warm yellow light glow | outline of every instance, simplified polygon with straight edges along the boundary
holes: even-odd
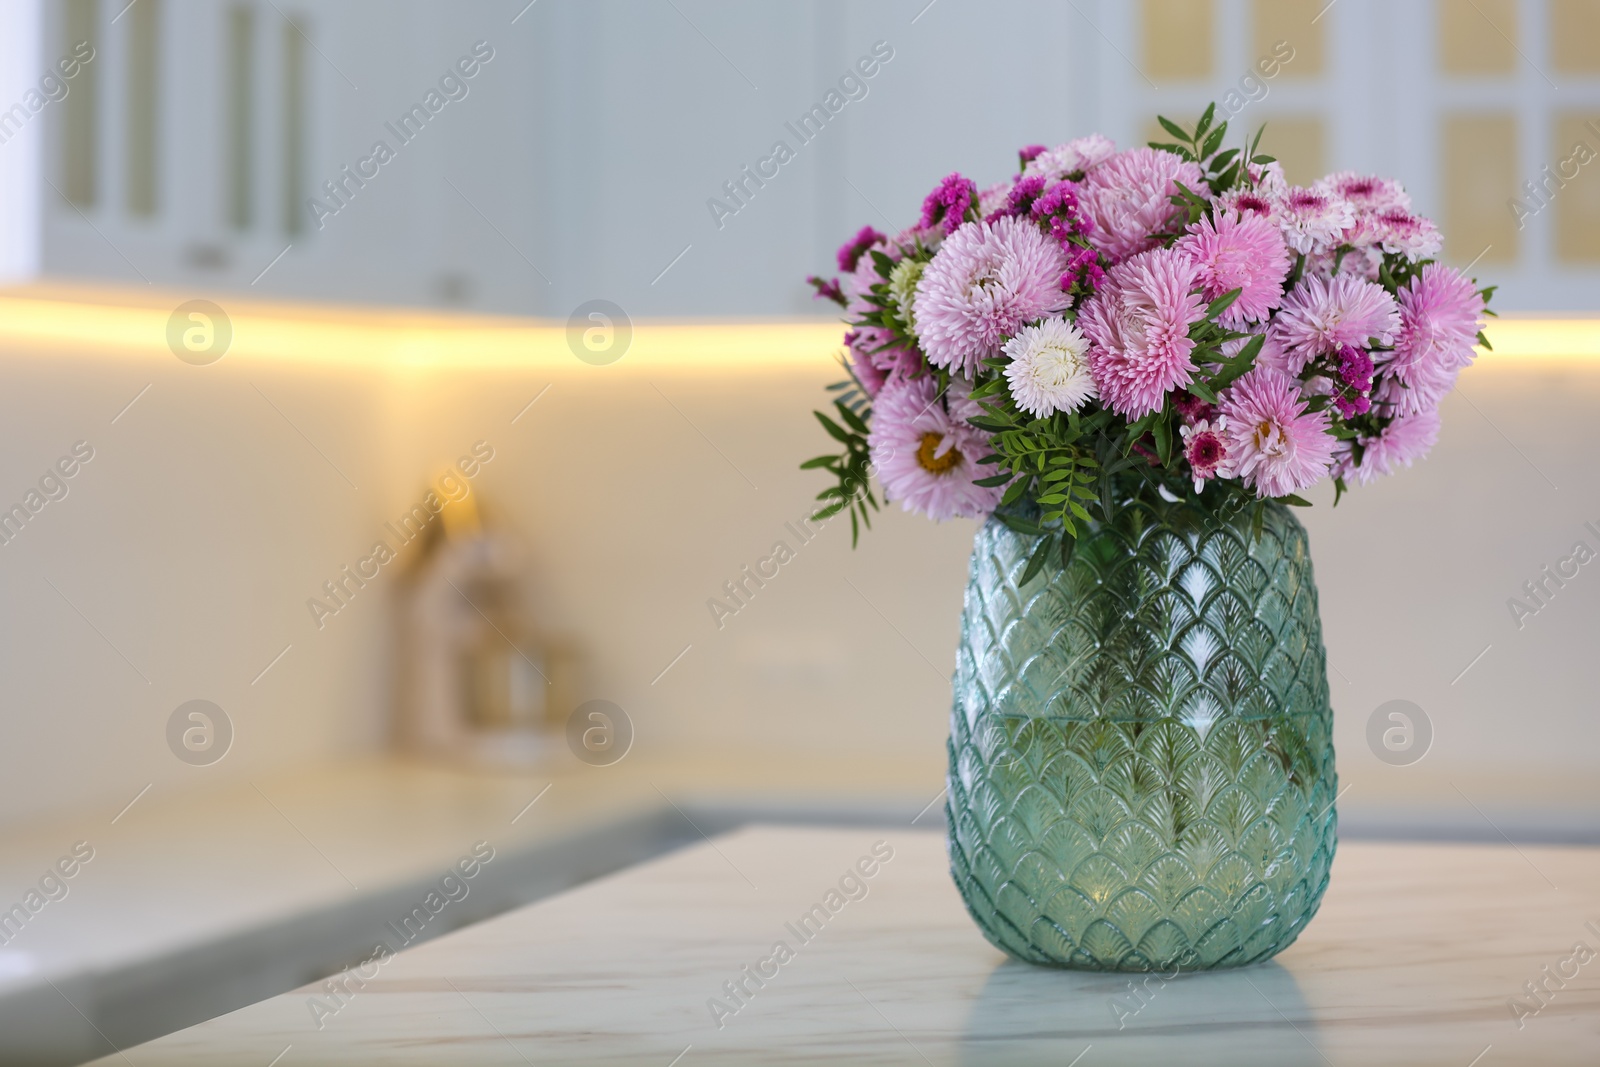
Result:
[[[225,360],[371,367],[391,369],[460,367],[510,369],[532,367],[596,372],[713,368],[724,371],[826,370],[840,351],[842,325],[826,321],[765,322],[635,322],[628,352],[614,365],[592,367],[579,361],[569,346],[566,325],[543,320],[248,302],[222,297],[217,300],[231,318],[233,338]],[[39,352],[172,359],[167,343],[168,318],[185,298],[172,297],[169,304],[142,293],[132,297],[125,291],[19,289],[0,293],[0,354]],[[1493,319],[1485,331],[1495,349],[1483,361],[1499,365],[1518,360],[1600,360],[1600,318],[1512,317]]]
[[[1496,363],[1518,359],[1529,360],[1585,360],[1600,359],[1600,318],[1521,317],[1505,316],[1492,319],[1484,332],[1494,350],[1489,353],[1480,353],[1480,357]]]
[[[635,321],[626,354],[614,364],[595,367],[580,361],[569,346],[566,325],[545,320],[433,315],[397,310],[393,313],[250,303],[217,299],[232,323],[232,340],[224,358],[229,361],[311,363],[399,368],[562,368],[595,371],[713,367],[746,371],[825,369],[840,350],[843,326],[825,321],[769,323]],[[168,306],[39,295],[23,290],[0,294],[0,353],[61,352],[173,359],[167,340],[168,321],[180,298]]]

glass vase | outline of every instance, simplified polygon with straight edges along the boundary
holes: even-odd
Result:
[[[989,941],[1016,959],[1043,965],[1114,971],[1190,971],[1243,965],[1269,958],[1291,944],[1320,905],[1336,843],[1336,781],[1324,650],[1306,531],[1282,504],[1248,505],[1226,518],[1192,503],[1156,497],[1126,501],[1113,524],[1091,524],[1064,561],[1053,548],[1041,572],[1020,581],[1039,540],[990,518],[975,537],[953,691],[947,809],[951,869],[969,912]]]

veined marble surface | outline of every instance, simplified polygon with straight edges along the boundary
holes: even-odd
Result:
[[[302,988],[97,1062],[108,1065],[563,1064],[567,1063],[673,1065],[832,1062],[891,1064],[1076,1064],[1447,1065],[1451,1067],[1597,1063],[1600,1051],[1600,850],[1366,843],[1341,845],[1322,910],[1296,944],[1272,962],[1236,971],[1162,978],[1043,970],[1010,961],[980,938],[948,878],[942,835],[905,827],[877,830],[752,827],[697,845],[397,954],[346,981],[337,998],[318,987]],[[747,992],[735,1001],[724,985],[743,979]],[[1547,987],[1538,1001],[1527,995],[1525,982]]]

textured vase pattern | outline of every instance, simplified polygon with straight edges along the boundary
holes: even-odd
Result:
[[[1037,542],[990,519],[975,540],[954,681],[947,808],[951,870],[972,917],[993,944],[1022,961],[1086,969],[1135,971],[1231,967],[1269,958],[1289,945],[1315,913],[1326,886],[1336,841],[1336,782],[1324,651],[1306,532],[1286,507],[1269,503],[1256,528],[1252,508],[1227,521],[1160,498],[1128,501],[1114,525],[1098,525],[1082,536],[1065,567],[1057,556],[1025,584],[1019,581]]]

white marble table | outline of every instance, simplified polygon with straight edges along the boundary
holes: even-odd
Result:
[[[1300,941],[1274,962],[1234,972],[1149,980],[1142,1001],[1129,993],[1129,977],[1042,970],[1008,961],[979,937],[947,876],[942,836],[911,828],[835,829],[751,827],[675,853],[400,953],[315,1011],[316,986],[288,993],[97,1062],[108,1065],[519,1064],[610,1063],[674,1065],[830,1062],[897,1064],[1264,1064],[1436,1064],[1454,1067],[1600,1063],[1600,958],[1568,963],[1579,941],[1600,951],[1600,850],[1356,843],[1341,846],[1323,908]],[[741,979],[745,966],[769,975],[732,1013],[712,1010],[712,997],[734,1008],[723,984]],[[1507,1004],[1530,981],[1549,985],[1542,1008],[1518,1022]],[[815,903],[838,908],[804,941],[794,927]],[[864,857],[873,876],[846,885],[856,899],[826,896]],[[1545,966],[1577,976],[1546,979]],[[793,955],[773,957],[780,939]]]

